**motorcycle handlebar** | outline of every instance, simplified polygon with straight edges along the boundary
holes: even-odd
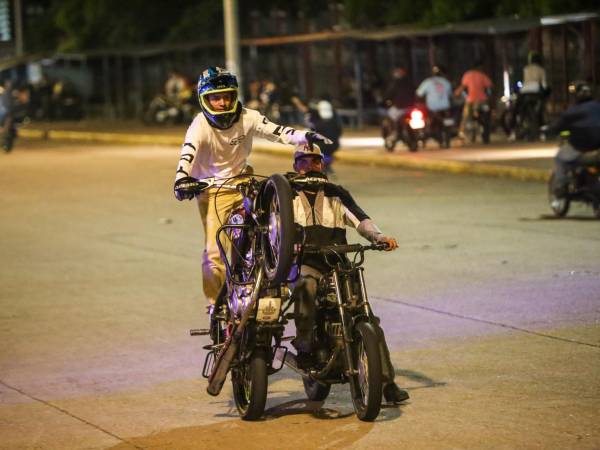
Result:
[[[323,254],[332,253],[352,253],[363,252],[369,250],[376,250],[381,251],[387,249],[389,245],[386,243],[375,243],[368,245],[357,244],[335,245],[318,246],[312,245],[305,245],[303,249],[305,253],[319,253]]]

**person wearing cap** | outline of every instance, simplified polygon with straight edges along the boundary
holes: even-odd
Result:
[[[319,99],[311,102],[307,106],[298,96],[293,96],[291,100],[298,110],[305,115],[305,122],[307,126],[313,130],[326,136],[332,140],[332,144],[320,144],[324,157],[324,162],[325,166],[324,171],[331,176],[333,173],[332,165],[334,160],[334,153],[340,148],[340,138],[342,134],[342,126],[341,121],[328,95],[322,94]]]
[[[225,280],[225,268],[216,241],[216,233],[221,223],[225,221],[230,212],[241,204],[242,198],[238,192],[218,189],[218,185],[232,178],[253,172],[247,160],[252,148],[253,138],[257,136],[273,142],[296,145],[317,142],[331,143],[329,139],[317,133],[298,130],[271,122],[258,111],[243,107],[238,97],[238,83],[235,75],[219,67],[210,67],[200,74],[197,89],[201,112],[196,116],[187,130],[177,166],[174,188],[175,197],[179,200],[195,198],[195,192],[190,186],[191,180],[214,177],[222,180],[217,186],[199,194],[197,200],[204,231],[204,247],[202,267],[203,273],[203,291],[209,303],[209,314]]]
[[[346,225],[354,227],[360,235],[371,242],[384,243],[388,245],[387,251],[393,251],[399,247],[395,238],[384,235],[374,222],[359,206],[348,191],[341,186],[329,182],[324,172],[323,155],[318,145],[299,145],[294,154],[293,172],[287,175],[291,180],[300,175],[322,180],[323,182],[296,184],[293,198],[294,220],[304,231],[304,243],[314,245],[346,244]],[[297,361],[300,367],[306,368],[314,364],[314,357],[311,352],[315,317],[315,301],[319,280],[329,267],[320,255],[313,254],[303,256],[300,275],[293,286],[296,330],[296,337],[292,342],[298,353]],[[382,362],[383,373],[385,382],[383,391],[386,402],[399,403],[409,398],[408,393],[397,386],[394,381],[395,372],[390,357],[384,334],[376,317],[376,330],[380,343],[381,353],[386,356]]]

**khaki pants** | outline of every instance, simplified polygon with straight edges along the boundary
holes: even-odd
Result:
[[[231,211],[241,206],[243,199],[239,192],[227,189],[221,189],[216,196],[217,188],[212,188],[198,196],[198,204],[204,231],[204,248],[202,265],[203,273],[203,289],[205,296],[209,303],[214,304],[216,298],[226,278],[225,267],[220,254],[216,241],[216,233],[220,226],[226,222]],[[227,255],[229,255],[231,246],[229,241],[223,233],[221,241],[225,250]]]

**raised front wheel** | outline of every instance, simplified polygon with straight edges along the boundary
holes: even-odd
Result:
[[[295,231],[293,215],[292,192],[290,185],[286,178],[276,173],[267,180],[261,197],[261,204],[267,228],[262,237],[261,242],[264,259],[264,268],[267,279],[275,283],[284,282],[287,278],[293,261],[294,235]]]

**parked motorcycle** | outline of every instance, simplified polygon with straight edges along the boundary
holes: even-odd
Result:
[[[163,95],[158,95],[150,102],[144,113],[143,118],[144,123],[149,124],[170,125],[191,122],[197,113],[197,108],[191,102],[178,99],[173,99]]]

